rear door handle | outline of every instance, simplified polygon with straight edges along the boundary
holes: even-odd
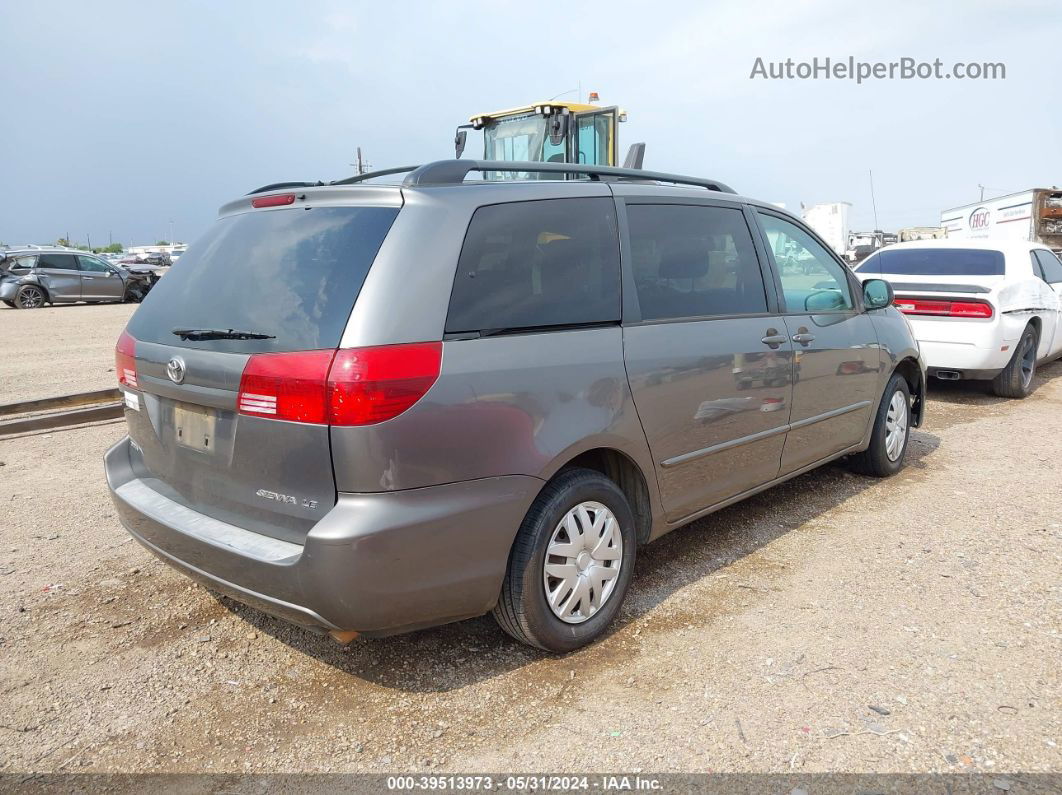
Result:
[[[93,280],[94,278],[95,277],[87,276],[83,276],[82,278],[86,280]]]
[[[806,346],[815,340],[815,335],[805,332],[801,332],[792,336],[791,340]]]
[[[786,335],[779,334],[777,330],[773,328],[769,328],[766,333],[766,335],[760,341],[766,345],[775,350],[787,341]]]

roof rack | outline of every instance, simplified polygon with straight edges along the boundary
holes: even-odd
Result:
[[[309,187],[317,187],[325,185],[322,181],[312,182],[303,182],[294,181],[290,182],[281,182],[269,184],[250,191],[247,195],[251,195],[264,192],[288,188]]]
[[[350,185],[389,175],[408,173],[402,184],[406,187],[453,185],[462,183],[469,173],[489,171],[511,173],[528,172],[585,175],[595,182],[603,179],[662,182],[700,187],[719,192],[736,194],[735,190],[720,181],[634,168],[624,168],[598,165],[539,162],[470,160],[450,159],[423,164],[384,169],[330,182],[331,186]],[[269,191],[300,187],[319,187],[325,182],[284,182],[267,185],[252,191],[248,195]]]
[[[418,165],[411,166],[395,167],[362,174],[348,178],[331,182],[330,185],[343,185],[354,184],[383,176],[411,172],[423,167]]]
[[[403,183],[404,187],[457,184],[463,182],[469,173],[475,171],[481,172],[490,171],[511,173],[520,172],[548,173],[586,175],[592,180],[599,181],[603,178],[627,180],[669,182],[675,184],[696,186],[719,192],[735,194],[734,190],[722,182],[702,178],[640,169],[583,164],[536,162],[457,160],[443,160],[422,165],[407,176]]]

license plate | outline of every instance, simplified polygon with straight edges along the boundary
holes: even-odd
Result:
[[[176,442],[180,445],[196,450],[209,453],[213,452],[215,444],[215,433],[216,411],[203,407],[177,404],[174,408],[174,418]]]

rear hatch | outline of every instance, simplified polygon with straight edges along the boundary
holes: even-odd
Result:
[[[163,495],[202,514],[283,540],[301,543],[309,529],[334,505],[336,496],[327,423],[311,411],[290,411],[278,411],[276,394],[261,397],[254,388],[280,362],[289,368],[328,367],[370,267],[399,210],[400,194],[395,190],[395,206],[306,206],[301,195],[299,205],[277,209],[250,209],[221,218],[154,287],[130,321],[117,351],[119,381],[125,381],[129,434],[142,461],[135,462],[145,482]],[[240,384],[250,361],[252,371],[267,374]],[[297,392],[299,371],[282,386]]]

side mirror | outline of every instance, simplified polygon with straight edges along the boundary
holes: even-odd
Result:
[[[548,132],[551,145],[556,146],[560,146],[564,144],[567,136],[569,118],[567,114],[556,113],[548,119]]]
[[[863,289],[864,305],[867,310],[873,310],[886,308],[892,304],[894,300],[894,292],[890,283],[881,279],[868,279],[863,284]]]
[[[465,148],[467,137],[467,130],[460,129],[456,132],[454,141],[455,147],[455,158],[460,159]]]
[[[841,293],[835,289],[821,290],[811,293],[805,300],[805,311],[810,313],[821,312],[827,312],[845,308],[845,301]]]

